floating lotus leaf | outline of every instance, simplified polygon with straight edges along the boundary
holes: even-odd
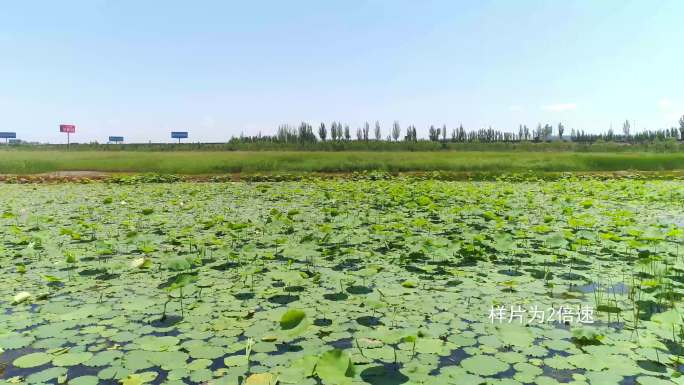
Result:
[[[22,335],[13,333],[8,335],[2,336],[0,334],[0,348],[7,349],[17,349],[25,347],[32,343],[35,338],[29,335]]]
[[[137,373],[129,375],[121,381],[121,385],[142,385],[142,384],[154,381],[158,375],[156,372],[150,372]]]
[[[536,378],[534,384],[537,385],[560,385],[560,382],[553,378],[548,376],[541,376]]]
[[[496,328],[496,334],[500,341],[509,346],[526,347],[532,345],[535,339],[534,335],[532,333],[531,329],[522,325],[514,323],[507,324],[499,325]]]
[[[464,359],[461,363],[462,367],[471,373],[483,376],[490,376],[504,371],[510,368],[508,364],[488,355],[478,355]]]
[[[444,355],[448,354],[448,349],[445,350],[445,344],[443,340],[436,338],[417,338],[415,345],[415,351],[419,353],[436,354],[440,354],[440,353]]]
[[[121,380],[125,378],[133,372],[129,369],[118,365],[113,365],[99,371],[97,377],[104,380],[110,379],[114,379]]]
[[[181,271],[190,269],[192,266],[192,262],[189,258],[185,257],[174,257],[167,260],[166,264],[169,269],[173,271]]]
[[[30,384],[35,384],[46,383],[49,381],[65,375],[67,373],[67,369],[62,367],[52,367],[39,372],[34,373],[26,377],[26,381]]]
[[[173,349],[178,345],[179,341],[178,337],[168,336],[164,336],[160,337],[154,336],[142,336],[137,342],[141,349],[149,351],[165,351]]]
[[[225,354],[225,350],[220,347],[208,345],[204,345],[200,346],[193,346],[188,349],[188,353],[192,358],[201,359],[215,359],[220,357]]]
[[[189,379],[194,383],[205,383],[209,380],[213,378],[213,374],[211,370],[207,369],[197,369],[199,370],[192,371],[190,374]]]
[[[114,350],[107,350],[109,351],[104,351],[97,353],[89,360],[83,363],[84,365],[94,367],[99,367],[109,365],[113,363],[117,359],[121,358],[124,354],[120,351]]]
[[[53,360],[53,356],[43,352],[37,352],[35,353],[31,353],[20,357],[14,360],[13,365],[20,368],[30,368],[44,365]]]
[[[242,366],[246,366],[248,361],[246,356],[244,355],[234,355],[236,356],[231,356],[224,358],[224,363],[227,367]]]
[[[569,370],[575,367],[565,358],[561,356],[556,355],[549,358],[544,359],[544,363],[548,366],[554,369],[559,370]]]
[[[612,370],[610,371],[605,371],[599,372],[593,371],[585,373],[585,375],[589,381],[590,384],[594,385],[611,384],[615,383],[616,384],[620,383],[624,379],[623,375],[618,372]]]
[[[315,370],[316,375],[324,381],[325,383],[336,384],[347,382],[354,376],[354,366],[348,354],[339,349],[333,349],[322,354],[316,363]]]
[[[294,329],[295,327],[299,326],[304,319],[306,315],[304,311],[296,309],[288,309],[282,316],[280,320],[280,325],[281,329],[286,330]]]
[[[468,373],[465,369],[455,366],[449,366],[442,368],[440,372],[446,376],[450,381],[457,384],[474,385],[480,385],[485,381],[482,377]]]
[[[152,265],[152,261],[148,258],[143,257],[132,260],[130,264],[132,268],[137,269],[146,269],[151,267]]]
[[[515,372],[514,378],[519,381],[525,383],[529,383],[533,382],[534,378],[542,374],[543,370],[538,366],[532,365],[526,362],[519,362],[514,365]]]
[[[578,354],[567,357],[567,361],[574,366],[578,368],[583,369],[597,371],[607,368],[606,362],[598,357],[588,354]]]
[[[18,293],[13,297],[12,304],[16,305],[26,301],[30,299],[32,297],[31,293],[30,293],[26,291],[23,291]]]
[[[96,376],[88,375],[84,375],[86,376],[81,376],[70,379],[68,383],[70,385],[97,385],[99,382],[99,378]]]
[[[78,365],[84,363],[93,357],[93,354],[89,352],[69,352],[57,356],[52,360],[52,364],[56,366],[73,366]]]
[[[637,377],[636,382],[640,385],[670,385],[674,384],[673,382],[668,380],[652,376],[640,376],[642,377]]]
[[[256,373],[258,374],[253,374],[248,377],[245,382],[245,385],[275,385],[277,382],[277,377],[270,373]]]
[[[199,359],[191,361],[187,366],[186,366],[188,370],[195,370],[204,369],[211,365],[213,361],[206,359]]]

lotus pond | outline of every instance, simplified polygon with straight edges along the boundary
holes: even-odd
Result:
[[[569,179],[550,182],[453,182],[396,179],[388,180],[227,183],[0,185],[0,384],[249,384],[558,384],[682,384],[682,330],[684,186],[680,181],[586,180]],[[559,315],[542,320],[529,317],[534,309],[556,309]],[[585,311],[582,322],[559,309]],[[522,308],[525,317],[512,317]]]

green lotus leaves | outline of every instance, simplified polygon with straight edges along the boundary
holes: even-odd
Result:
[[[237,384],[246,382],[292,384],[384,383],[535,384],[605,384],[634,379],[637,384],[676,383],[681,334],[684,208],[672,203],[684,199],[682,181],[601,180],[570,177],[556,181],[510,182],[449,182],[429,179],[332,180],[268,183],[198,183],[119,185],[0,185],[4,202],[16,215],[0,218],[0,285],[6,291],[0,303],[0,354],[9,356],[8,369],[23,374],[11,382],[89,385],[99,381],[136,385],[159,381],[171,384]],[[566,320],[529,322],[533,306],[541,310],[567,305]],[[508,316],[493,323],[487,315],[497,305],[524,308],[523,321]],[[577,323],[578,306],[593,308],[593,323]],[[108,198],[125,204],[99,204]]]

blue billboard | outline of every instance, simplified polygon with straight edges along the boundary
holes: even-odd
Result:
[[[9,139],[17,138],[16,137],[16,133],[14,132],[0,132],[0,138]]]
[[[171,132],[171,138],[176,139],[183,139],[188,138],[188,132]]]
[[[111,142],[122,142],[124,141],[124,137],[122,136],[109,136],[108,141]]]

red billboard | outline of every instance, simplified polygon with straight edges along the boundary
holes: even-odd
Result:
[[[75,133],[75,125],[65,124],[60,124],[60,132],[65,133]]]

